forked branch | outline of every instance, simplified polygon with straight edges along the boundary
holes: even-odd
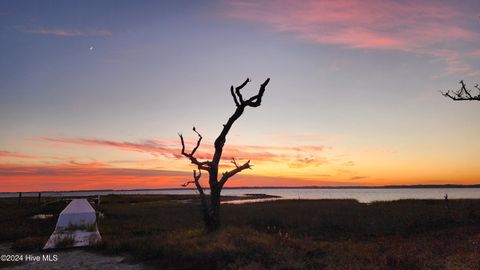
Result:
[[[232,158],[232,162],[231,160],[232,164],[234,164],[237,169],[239,167],[237,163],[236,162],[235,158]]]
[[[192,181],[187,181],[186,183],[182,184],[183,187],[187,187],[190,183],[194,183],[199,193],[202,207],[204,215],[204,217],[207,221],[210,217],[210,214],[208,209],[207,200],[203,188],[200,183],[199,180],[201,177],[201,170],[198,171],[198,175],[196,170],[193,171],[193,176],[194,180]]]
[[[247,100],[244,100],[243,96],[240,91],[241,90],[251,81],[248,77],[240,86],[236,87],[234,92],[234,86],[232,85],[230,89],[231,94],[237,107],[241,106],[245,107],[247,106],[256,107],[260,106],[261,100],[262,99],[265,88],[268,83],[270,79],[268,78],[261,86],[258,94],[252,97]]]
[[[265,91],[266,87],[269,82],[270,79],[269,78],[262,84],[261,85],[259,91],[260,92],[256,95],[247,100],[246,103],[247,105],[253,107],[257,107],[261,105],[262,98]]]
[[[196,170],[193,170],[193,176],[194,180],[192,181],[188,181],[181,185],[181,186],[186,187],[190,184],[194,183],[201,196],[204,196],[204,192],[203,188],[200,183],[199,180],[201,176],[201,170],[198,171],[198,175]]]
[[[236,162],[234,158],[232,158],[232,162],[235,166],[235,169],[234,169],[230,171],[224,172],[219,182],[220,187],[224,187],[223,186],[229,178],[242,171],[246,169],[252,169],[250,168],[254,165],[250,165],[250,160],[249,160],[245,163],[244,164],[239,166]]]
[[[441,92],[444,96],[456,101],[462,101],[466,100],[468,101],[475,100],[480,101],[480,88],[478,84],[477,83],[474,87],[479,91],[478,95],[472,95],[472,90],[467,89],[465,84],[463,80],[462,80],[458,83],[462,84],[460,89],[456,91],[452,90],[448,90],[445,92]]]
[[[230,130],[236,120],[242,115],[244,111],[247,106],[253,107],[257,107],[261,105],[262,98],[265,91],[266,87],[270,80],[270,78],[266,79],[266,80],[260,87],[258,94],[252,97],[247,100],[244,100],[241,94],[240,90],[245,87],[250,80],[248,77],[241,85],[235,88],[235,92],[233,86],[231,86],[230,91],[234,99],[234,101],[237,107],[235,111],[232,116],[228,119],[227,123],[223,125],[223,129],[215,141],[215,150],[211,164],[212,164],[212,167],[218,166],[223,151],[223,147],[226,141],[226,136]]]
[[[178,134],[181,140],[182,147],[181,154],[190,159],[191,163],[197,165],[198,169],[200,170],[204,170],[209,171],[210,167],[209,165],[210,163],[209,161],[205,161],[201,162],[195,157],[194,156],[195,153],[198,149],[200,145],[202,138],[201,134],[200,133],[196,131],[195,127],[193,127],[193,130],[198,136],[199,137],[195,146],[191,153],[187,153],[185,150],[185,145],[183,135],[180,133]]]

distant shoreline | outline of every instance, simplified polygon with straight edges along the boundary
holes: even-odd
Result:
[[[480,184],[467,185],[457,184],[433,185],[424,185],[421,184],[417,185],[397,185],[375,186],[261,186],[229,187],[224,187],[225,190],[250,189],[420,189],[443,188],[480,188]],[[13,194],[22,192],[23,193],[53,193],[88,192],[111,192],[134,191],[157,191],[192,190],[197,190],[194,188],[157,188],[153,189],[110,189],[88,190],[73,190],[51,191],[26,191],[4,192],[0,192],[0,194]],[[207,190],[210,188],[204,188]]]

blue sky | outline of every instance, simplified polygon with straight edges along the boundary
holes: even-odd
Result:
[[[309,1],[301,3],[280,1],[274,5],[269,1],[170,1],[93,1],[71,2],[43,1],[1,1],[0,6],[0,149],[4,154],[0,162],[6,168],[24,166],[72,166],[76,164],[100,163],[109,168],[173,169],[183,173],[190,170],[187,161],[163,157],[154,162],[141,162],[152,158],[152,153],[81,144],[78,139],[144,144],[150,141],[173,148],[178,144],[177,131],[194,140],[190,130],[194,124],[205,136],[206,142],[212,142],[233,109],[229,88],[251,78],[245,94],[253,94],[267,77],[271,78],[262,106],[247,111],[229,135],[229,143],[238,148],[242,145],[271,146],[270,153],[287,146],[324,146],[320,152],[286,152],[274,160],[259,160],[251,177],[282,176],[313,184],[338,183],[352,184],[478,182],[480,171],[471,161],[479,150],[480,125],[473,120],[480,112],[479,103],[456,103],[441,96],[438,90],[457,89],[459,80],[463,79],[472,87],[477,80],[480,68],[478,4],[473,0],[458,4],[445,1],[370,1],[362,2],[345,0],[334,3]],[[157,187],[168,186],[160,176],[148,186]],[[48,138],[71,141],[52,145]],[[0,180],[11,181],[12,175],[5,173]],[[133,162],[118,165],[114,160],[129,160]],[[67,183],[62,188],[79,188]],[[24,188],[20,185],[10,189]]]

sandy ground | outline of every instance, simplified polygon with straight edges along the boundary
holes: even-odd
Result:
[[[119,256],[114,257],[101,255],[89,252],[79,249],[70,249],[66,251],[54,251],[35,253],[32,254],[28,253],[26,254],[12,251],[9,244],[2,244],[0,247],[0,254],[17,254],[25,256],[26,255],[38,255],[42,258],[42,255],[50,255],[51,260],[55,257],[52,255],[57,255],[57,261],[44,261],[41,258],[39,262],[25,262],[12,265],[11,263],[7,265],[0,263],[0,268],[8,269],[23,270],[58,269],[108,269],[131,270],[150,269],[140,264],[129,264],[123,262],[124,258]]]

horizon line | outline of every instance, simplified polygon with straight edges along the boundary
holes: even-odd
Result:
[[[480,183],[478,184],[424,184],[402,185],[392,185],[370,186],[353,185],[347,186],[318,186],[314,185],[310,186],[251,186],[229,187],[225,187],[222,189],[377,189],[388,188],[392,189],[399,188],[445,188],[480,188]],[[59,190],[27,191],[5,191],[7,192],[0,191],[0,194],[29,193],[63,193],[84,192],[107,191],[155,191],[166,190],[164,191],[173,190],[198,190],[195,188],[149,188],[141,189],[108,189],[74,190]],[[209,187],[203,189],[209,190]]]

